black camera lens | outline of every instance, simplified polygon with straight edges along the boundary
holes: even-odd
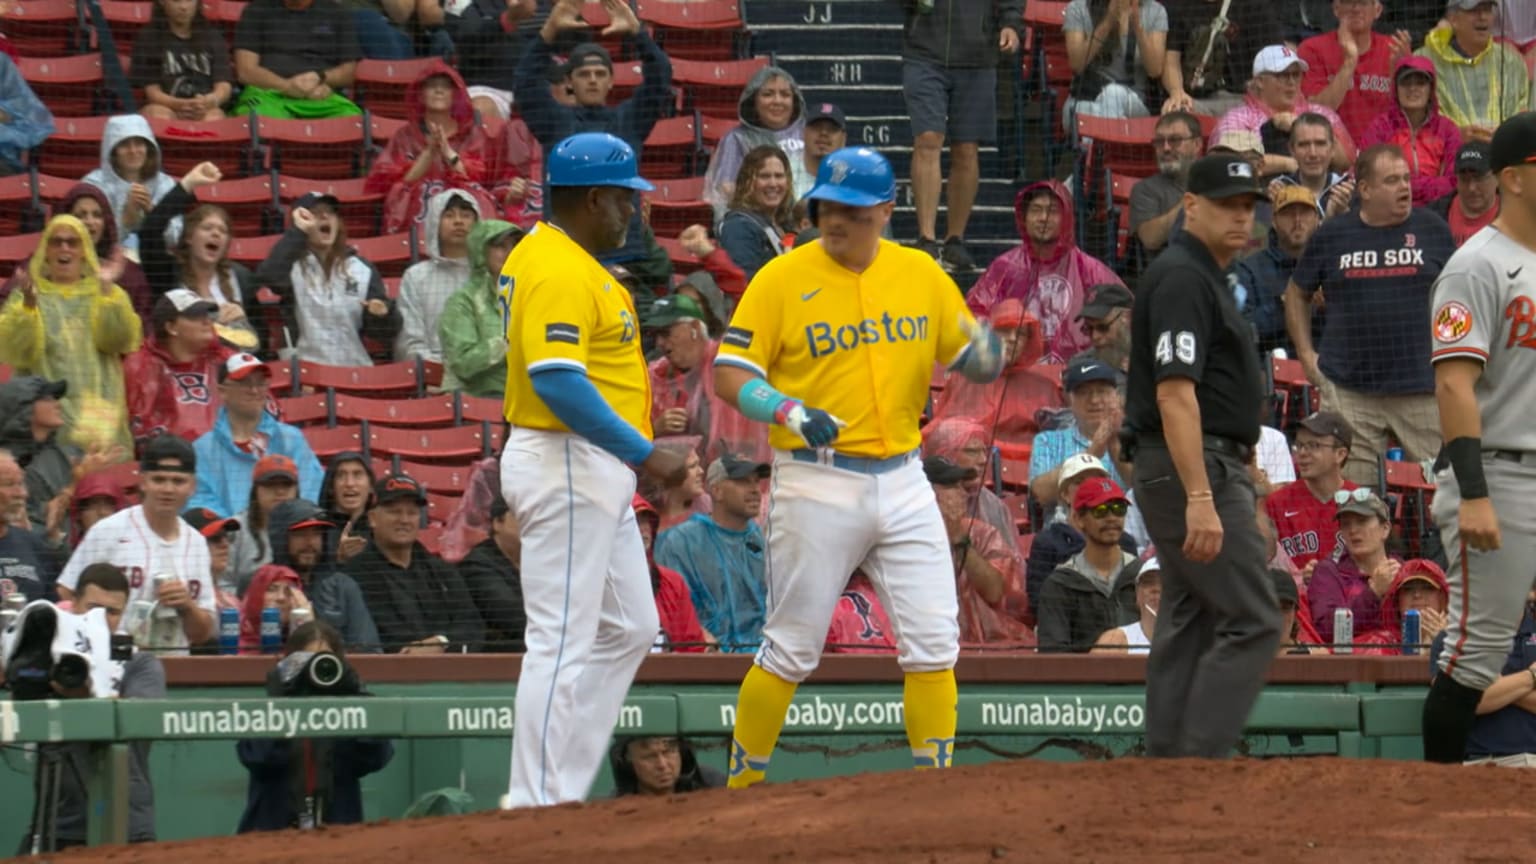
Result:
[[[339,684],[345,672],[345,668],[340,658],[333,654],[322,652],[315,655],[308,664],[308,673],[310,680],[315,687],[322,689],[331,689]]]
[[[85,686],[88,680],[90,668],[89,661],[83,655],[67,654],[60,657],[54,665],[52,672],[52,680],[65,690],[75,690]]]

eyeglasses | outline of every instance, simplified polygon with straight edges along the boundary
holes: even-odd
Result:
[[[232,379],[226,379],[222,384],[235,390],[260,391],[267,389],[268,383],[265,378],[255,377],[249,377],[236,380]]]
[[[1090,514],[1095,518],[1102,519],[1111,516],[1123,517],[1127,513],[1129,505],[1124,501],[1112,501],[1089,508],[1083,508],[1078,512]]]
[[[1099,333],[1108,334],[1114,326],[1124,314],[1120,311],[1116,311],[1106,318],[1096,322],[1090,321],[1085,321],[1082,325],[1082,332],[1088,335],[1101,334]]]
[[[1309,441],[1311,442],[1296,442],[1291,445],[1292,452],[1307,453],[1311,453],[1334,449],[1340,449],[1340,445],[1335,442]]]
[[[1176,147],[1190,141],[1195,140],[1196,136],[1184,135],[1170,135],[1166,136],[1154,136],[1152,143],[1155,148],[1170,147]]]
[[[1361,487],[1351,490],[1341,489],[1336,492],[1333,499],[1336,505],[1343,506],[1351,502],[1362,503],[1368,502],[1375,496],[1370,489]]]

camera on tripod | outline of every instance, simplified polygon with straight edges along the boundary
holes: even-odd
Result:
[[[96,609],[82,615],[62,612],[50,602],[38,599],[16,610],[8,597],[5,619],[7,624],[0,638],[0,655],[4,664],[5,682],[15,700],[106,697],[114,696],[121,673],[121,664],[131,657],[132,643],[111,633],[104,610]]]

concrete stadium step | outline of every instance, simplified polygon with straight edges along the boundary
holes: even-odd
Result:
[[[754,54],[801,54],[834,57],[840,53],[846,53],[854,45],[862,53],[899,56],[902,40],[901,27],[894,25],[849,24],[845,25],[799,25],[755,27],[752,31],[751,46]]]
[[[883,24],[899,28],[904,17],[900,7],[889,0],[821,0],[817,2],[805,0],[752,0],[742,4],[743,15],[749,30],[754,31],[770,26],[801,26],[830,25],[835,26]]]
[[[847,116],[889,113],[894,109],[905,110],[902,86],[897,83],[878,85],[802,85],[801,90],[806,102],[830,102],[839,106]]]
[[[788,71],[802,87],[877,85],[902,87],[902,60],[897,56],[874,54],[845,54],[832,57],[808,54],[780,54],[775,57],[777,64]]]

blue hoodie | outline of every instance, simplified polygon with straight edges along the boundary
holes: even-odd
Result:
[[[28,85],[19,69],[9,56],[0,54],[0,107],[11,119],[0,126],[0,173],[13,173],[23,171],[25,152],[43,143],[55,130],[55,124],[50,112]]]
[[[225,407],[220,407],[214,427],[194,442],[197,461],[197,489],[187,506],[191,509],[208,508],[222,517],[230,517],[246,508],[249,503],[253,472],[259,456],[242,450],[233,440]],[[298,427],[281,423],[265,412],[258,425],[258,432],[267,437],[266,453],[288,456],[297,464],[299,476],[299,497],[312,501],[319,497],[323,472],[321,465]]]

